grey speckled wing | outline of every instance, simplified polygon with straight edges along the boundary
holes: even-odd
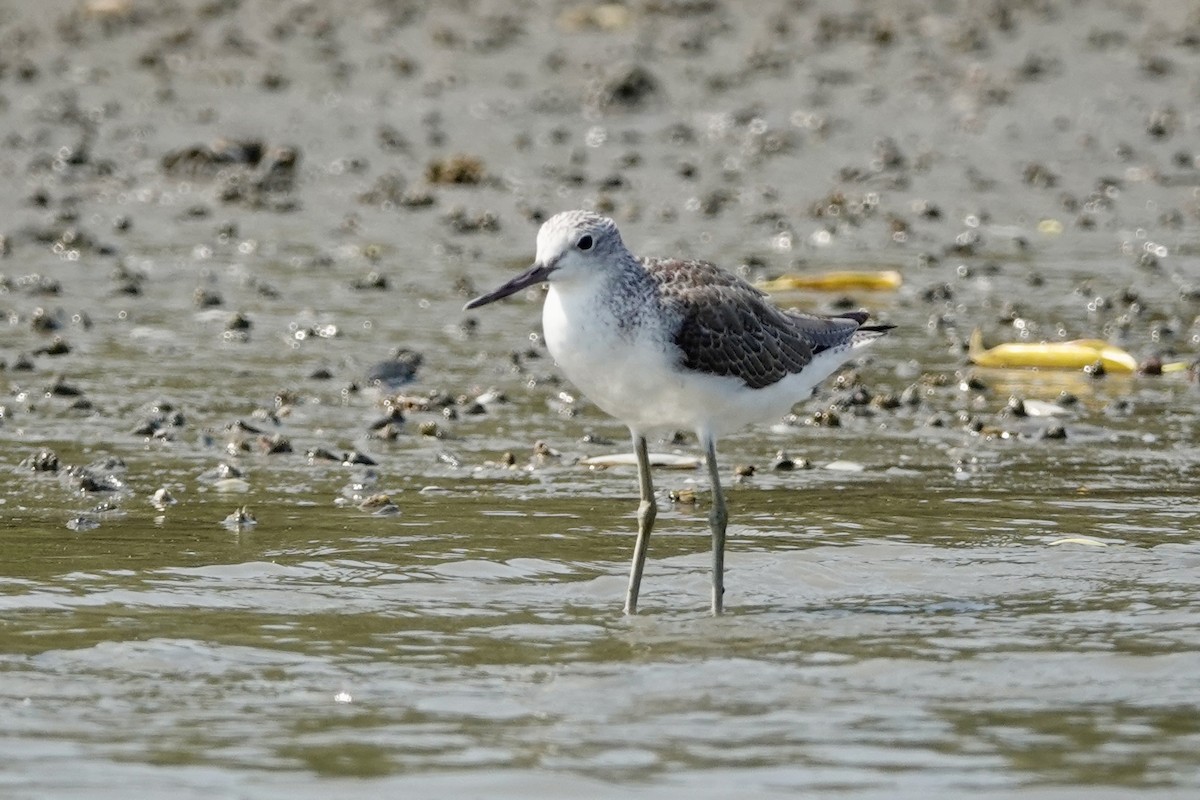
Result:
[[[804,369],[816,354],[828,348],[850,343],[862,320],[852,315],[830,318],[780,310],[765,299],[764,293],[737,277],[707,262],[674,260],[644,259],[643,265],[658,287],[660,302],[680,322],[674,341],[681,350],[683,368],[716,375],[738,377],[750,388],[763,388]]]

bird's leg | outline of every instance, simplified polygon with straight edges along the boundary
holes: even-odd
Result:
[[[723,579],[725,538],[728,516],[720,481],[716,457],[715,440],[709,436],[703,438],[705,449],[705,457],[711,485],[712,505],[709,519],[712,537],[712,601],[711,609],[713,615],[720,615],[723,610],[724,583]]]
[[[638,532],[632,560],[625,609],[625,614],[636,614],[639,590],[647,551],[648,541],[657,513],[646,441],[645,437],[635,432],[632,436],[638,465],[640,493],[640,502],[637,515],[638,523]]]

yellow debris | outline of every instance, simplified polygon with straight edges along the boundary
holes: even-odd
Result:
[[[873,271],[856,271],[848,270],[809,274],[798,274],[786,275],[761,283],[760,288],[768,292],[777,292],[793,290],[836,291],[858,290],[877,291],[890,291],[899,288],[902,283],[901,273],[895,270]]]
[[[558,21],[561,28],[572,33],[587,30],[597,30],[607,32],[613,32],[627,29],[633,24],[633,14],[630,9],[620,3],[602,3],[593,5],[585,4],[569,8],[560,14]]]
[[[972,363],[982,367],[1015,368],[1078,369],[1100,362],[1109,373],[1131,373],[1137,370],[1136,360],[1126,351],[1101,340],[1085,339],[1055,343],[1004,343],[986,350],[983,344],[981,330],[975,329],[969,341],[968,355]]]
[[[133,8],[133,0],[88,0],[84,4],[84,9],[89,13],[99,17],[123,17],[129,15]]]

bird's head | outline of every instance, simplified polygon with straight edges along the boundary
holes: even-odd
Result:
[[[466,304],[465,309],[473,309],[511,295],[529,286],[544,282],[563,283],[586,280],[600,275],[629,257],[613,220],[587,211],[569,211],[557,214],[542,225],[537,236],[535,261],[531,267],[493,291],[475,298]]]

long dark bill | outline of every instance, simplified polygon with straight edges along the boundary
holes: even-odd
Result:
[[[554,268],[534,263],[529,269],[505,283],[491,292],[472,299],[464,306],[464,310],[470,310],[493,302],[509,296],[527,287],[544,282]]]

